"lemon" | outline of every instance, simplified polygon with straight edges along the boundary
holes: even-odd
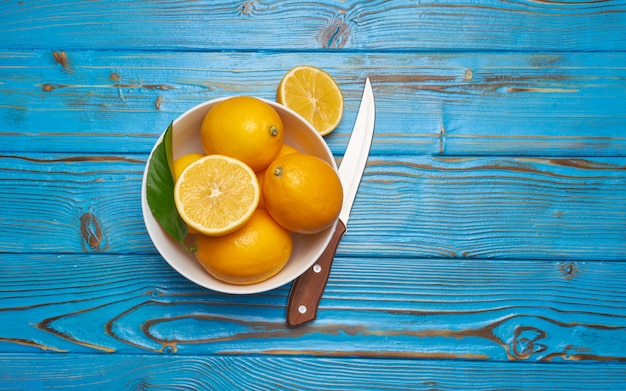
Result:
[[[278,157],[283,156],[294,153],[298,153],[299,151],[295,148],[287,144],[283,144],[277,156]]]
[[[273,218],[283,227],[293,232],[309,234],[318,232],[332,225],[339,216],[343,200],[343,189],[339,178],[335,170],[325,161],[315,156],[301,153],[294,153],[278,158],[270,164],[266,171],[263,183],[262,192],[266,209]]]
[[[283,143],[284,137],[284,130],[282,121],[279,115],[270,104],[260,99],[247,96],[239,96],[223,100],[211,108],[205,116],[201,125],[201,137],[203,148],[207,154],[220,154],[240,160],[256,171],[264,169],[277,155]]]
[[[298,150],[288,144],[284,144],[280,150],[277,156],[278,157],[286,155],[293,153],[298,153]],[[262,188],[266,169],[256,172],[257,179],[259,184],[260,188]],[[262,192],[261,194],[258,206],[260,208],[265,208],[265,204]]]
[[[276,97],[277,102],[291,108],[303,117],[323,136],[331,133],[339,124],[343,116],[344,104],[342,91],[332,76],[326,72],[316,67],[302,65],[290,69],[281,80],[278,87]]]
[[[291,234],[275,222],[264,209],[257,209],[247,223],[239,229],[227,235],[215,237],[201,235],[197,239],[197,246],[196,257],[202,266],[215,278],[228,283],[237,284],[250,284],[260,282],[273,276],[281,270],[289,260],[293,246]]]
[[[181,218],[192,228],[205,235],[224,235],[237,229],[247,222],[258,205],[260,194],[260,188],[255,174],[250,167],[236,159],[221,155],[209,155],[193,162],[184,169],[175,185],[174,192],[175,205]]]
[[[174,181],[176,182],[180,176],[182,172],[188,165],[197,160],[198,160],[206,155],[198,153],[191,153],[182,156],[174,161],[174,170],[175,176]]]
[[[176,182],[185,168],[193,162],[205,156],[205,155],[198,153],[190,153],[180,157],[174,161],[174,176],[175,174],[174,181]],[[198,232],[189,226],[188,227],[188,234],[195,234]]]

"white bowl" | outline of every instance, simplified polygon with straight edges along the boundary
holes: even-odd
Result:
[[[262,282],[246,285],[238,285],[226,283],[214,278],[202,267],[193,254],[189,253],[183,246],[168,235],[161,227],[152,214],[146,200],[146,176],[147,164],[142,183],[142,209],[144,221],[151,240],[163,258],[178,272],[191,281],[201,286],[215,291],[232,294],[251,294],[267,291],[284,285],[294,280],[314,264],[328,244],[336,226],[336,222],[330,227],[318,233],[309,235],[292,233],[293,241],[293,251],[287,264],[278,274]],[[284,142],[302,152],[318,156],[337,170],[336,162],[326,142],[308,122],[295,112],[275,102],[263,99],[277,111],[283,121],[285,132]],[[208,101],[192,108],[177,118],[173,123],[172,141],[174,150],[174,159],[189,153],[204,153],[200,137],[200,126],[207,112],[217,103],[228,97]],[[155,144],[150,155],[162,140],[163,134]]]

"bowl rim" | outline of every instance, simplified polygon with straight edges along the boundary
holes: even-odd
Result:
[[[150,161],[157,146],[162,142],[165,132],[164,130],[156,140],[147,159],[142,177],[141,192],[142,214],[144,223],[151,241],[162,258],[177,272],[188,280],[202,287],[218,292],[229,294],[255,294],[269,291],[291,283],[315,264],[329,244],[338,223],[338,218],[327,228],[328,232],[319,249],[294,275],[287,278],[272,280],[275,276],[267,280],[257,283],[244,285],[230,284],[216,279],[202,268],[205,274],[201,277],[186,272],[175,262],[171,262],[167,254],[171,252],[161,240],[156,240],[157,233],[163,234],[175,242],[163,229],[153,216],[147,202],[146,189],[146,179]],[[284,111],[304,124],[321,145],[330,159],[329,163],[336,173],[338,168],[333,154],[323,137],[315,130],[311,124],[298,113],[284,105],[264,98],[252,96],[269,104],[273,107]],[[178,116],[172,122],[172,132],[176,132],[175,126],[187,116],[205,107],[214,105],[224,100],[241,95],[230,95],[205,101],[190,108]],[[206,276],[218,282],[218,286],[210,286],[205,283]],[[181,244],[176,243],[185,252]]]

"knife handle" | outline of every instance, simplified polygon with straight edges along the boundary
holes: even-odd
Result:
[[[287,309],[287,324],[291,327],[296,327],[313,320],[316,319],[317,310],[329,276],[333,260],[340,241],[346,230],[345,224],[340,220],[338,220],[335,230],[328,245],[315,264],[299,277],[295,281],[291,289]]]

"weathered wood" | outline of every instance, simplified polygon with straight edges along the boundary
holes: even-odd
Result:
[[[457,0],[429,0],[416,2],[409,0],[379,1],[326,1],[306,2],[294,1],[266,2],[250,0],[239,2],[196,1],[192,2],[79,2],[71,3],[71,12],[65,7],[55,6],[55,2],[3,2],[0,8],[0,48],[21,48],[62,47],[68,49],[91,49],[192,50],[280,50],[341,49],[364,50],[487,50],[622,51],[626,42],[626,8],[623,3],[611,1],[528,1],[508,2]]]
[[[284,322],[289,285],[264,294],[238,296],[219,294],[194,285],[177,274],[157,255],[94,255],[4,254],[0,269],[3,280],[0,301],[3,324],[0,330],[2,352],[33,353],[42,351],[80,353],[152,353],[230,355],[248,354],[359,357],[467,359],[497,361],[625,361],[626,325],[626,273],[622,262],[608,262],[466,260],[337,257],[315,322],[297,329],[290,329]]]
[[[624,390],[626,351],[626,3],[615,1],[488,1],[482,0],[368,1],[263,1],[55,2],[0,2],[0,389],[117,389],[488,390]],[[250,94],[272,99],[279,80],[289,68],[304,63],[328,70],[341,84],[346,100],[344,123],[326,140],[339,160],[351,131],[365,76],[372,78],[377,104],[377,128],[369,164],[315,322],[299,329],[285,327],[288,285],[263,294],[244,296],[223,295],[200,288],[181,277],[156,253],[140,217],[140,183],[147,155],[157,137],[178,114],[214,96]]]
[[[147,157],[143,156],[60,155],[47,155],[29,154],[25,156],[0,156],[0,202],[0,220],[1,252],[133,252],[153,252],[154,248],[146,235],[141,212],[141,181]]]
[[[22,355],[1,354],[0,389],[7,390],[21,389],[54,390],[59,388],[120,390],[133,389],[168,390],[180,389],[233,390],[356,390],[360,391],[381,390],[462,390],[546,390],[587,391],[593,389],[618,390],[623,388],[623,380],[626,375],[622,364],[586,364],[582,369],[580,364],[549,364],[489,363],[423,360],[415,361],[391,359],[386,360],[354,358],[339,359],[333,358],[315,359],[303,357],[201,356],[101,355]]]
[[[344,90],[346,109],[344,120],[336,131],[326,138],[335,154],[342,155],[353,125],[365,77],[371,77],[376,97],[377,117],[372,154],[564,156],[626,156],[626,133],[623,127],[626,104],[626,53],[597,53],[593,55],[574,53],[462,53],[455,54],[411,53],[318,53],[179,52],[175,53],[38,50],[26,52],[0,52],[0,129],[0,151],[9,152],[148,153],[160,133],[181,113],[206,100],[218,97],[247,94],[273,99],[280,79],[290,67],[304,63],[318,66],[330,72]]]
[[[337,253],[370,256],[464,258],[541,259],[547,258],[623,260],[626,254],[626,225],[626,160],[622,158],[470,158],[387,156],[370,156],[346,234]],[[155,253],[142,220],[140,197],[141,181],[146,159],[144,155],[79,155],[31,153],[27,155],[3,155],[0,160],[0,252],[99,253]]]

